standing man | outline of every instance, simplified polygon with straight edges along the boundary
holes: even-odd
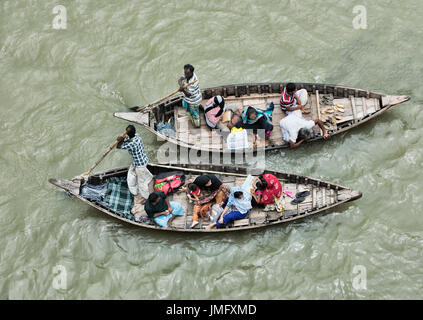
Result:
[[[128,187],[131,193],[134,197],[134,202],[131,213],[136,214],[143,210],[143,207],[149,195],[149,184],[153,176],[147,168],[148,161],[148,157],[144,150],[143,141],[133,125],[129,125],[126,129],[127,135],[125,138],[120,135],[117,139],[118,143],[116,148],[122,149],[126,149],[131,155],[133,159],[132,163],[128,171],[127,178]]]
[[[184,95],[182,105],[187,111],[190,117],[194,127],[200,127],[199,107],[202,101],[202,96],[200,88],[198,79],[194,71],[194,67],[190,64],[186,64],[184,67],[184,75],[177,81],[180,87],[179,91],[181,91]],[[182,88],[187,84],[192,82],[196,80],[198,81],[191,85],[186,88]]]

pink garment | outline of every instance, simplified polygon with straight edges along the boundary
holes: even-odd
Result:
[[[282,186],[280,182],[277,178],[277,177],[272,174],[264,174],[263,177],[266,181],[267,182],[267,186],[265,190],[260,192],[262,192],[262,196],[260,202],[260,204],[272,204],[275,202],[275,198],[278,199],[281,197],[282,190]]]
[[[282,192],[292,198],[295,198],[293,193],[292,192],[288,190],[285,190]]]
[[[214,128],[223,116],[223,112],[219,117],[216,117],[216,114],[220,111],[220,107],[216,107],[214,108],[205,114],[206,119],[207,123],[210,127]],[[204,109],[205,110],[206,110],[214,105],[214,97],[210,99],[206,102]]]

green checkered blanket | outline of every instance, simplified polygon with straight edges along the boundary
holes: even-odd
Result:
[[[104,201],[108,206],[111,209],[123,217],[134,221],[134,216],[130,211],[132,207],[133,201],[133,197],[129,190],[126,179],[126,177],[113,177],[107,180],[107,189],[104,197]]]

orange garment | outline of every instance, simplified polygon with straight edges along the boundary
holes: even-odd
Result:
[[[197,221],[198,223],[200,216],[203,220],[204,219],[207,213],[211,210],[211,206],[215,203],[210,202],[209,203],[198,205],[194,205],[193,210],[193,216],[192,221]],[[221,206],[224,202],[226,200],[227,196],[226,190],[220,190],[216,195],[215,200],[216,205],[217,204]]]

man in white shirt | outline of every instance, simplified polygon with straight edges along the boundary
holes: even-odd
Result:
[[[315,125],[319,126],[323,133],[323,138],[325,139],[329,138],[329,134],[327,133],[321,120],[307,120],[302,117],[298,117],[296,114],[292,113],[285,117],[280,121],[280,128],[281,126],[283,140],[290,144],[291,149],[295,148],[299,146],[304,142],[313,137],[312,129]]]

